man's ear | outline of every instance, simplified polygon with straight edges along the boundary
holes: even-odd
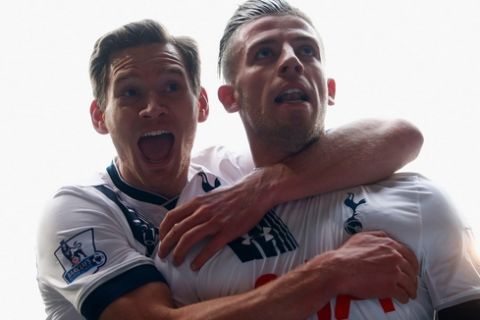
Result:
[[[96,100],[93,100],[90,107],[90,112],[92,124],[94,128],[98,133],[103,134],[107,134],[109,133],[108,129],[105,124],[105,117],[104,112],[100,110],[100,106],[98,104]]]
[[[219,87],[218,92],[218,97],[220,101],[223,105],[226,111],[230,113],[237,112],[240,108],[236,100],[234,87],[230,85],[223,85]]]
[[[329,106],[333,106],[335,103],[336,88],[336,84],[335,80],[330,78],[330,79],[327,80],[328,96],[328,104]]]
[[[209,109],[208,96],[206,91],[202,86],[201,89],[198,99],[198,122],[203,122],[207,120],[209,113]]]

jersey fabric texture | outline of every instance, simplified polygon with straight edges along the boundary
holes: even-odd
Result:
[[[337,248],[353,234],[362,231],[382,230],[394,238],[405,244],[415,252],[420,265],[417,298],[406,304],[400,304],[391,299],[357,300],[347,296],[338,296],[309,319],[432,319],[434,311],[480,298],[480,265],[474,253],[472,238],[468,228],[464,226],[442,193],[428,180],[418,174],[402,173],[380,182],[307,198],[280,205],[269,211],[258,225],[247,234],[233,241],[196,272],[191,271],[190,264],[205,243],[195,246],[181,266],[174,267],[169,257],[163,260],[155,258],[156,265],[169,282],[176,304],[180,306],[214,298],[245,292],[270,281],[323,252]],[[194,184],[189,184],[180,200],[179,204],[205,191]],[[236,173],[242,175],[241,171],[234,172],[239,166],[223,165],[230,170],[225,174],[233,180]],[[231,158],[225,162],[237,160]]]
[[[156,269],[153,259],[158,249],[158,227],[166,212],[175,207],[179,197],[170,199],[134,188],[123,181],[113,161],[105,172],[100,174],[87,184],[67,186],[61,188],[47,206],[39,227],[37,245],[37,278],[40,291],[46,307],[47,319],[97,319],[102,311],[115,299],[141,286],[151,282],[166,282],[164,276]],[[221,148],[211,148],[200,153],[192,162],[204,162],[215,170],[239,172],[250,170],[251,162],[247,160],[245,168],[225,168],[234,165],[234,161],[222,161],[223,158],[233,159],[240,164],[243,160],[225,155],[229,153]],[[206,192],[220,185],[220,181],[200,165],[192,164],[189,173],[189,180],[186,190],[191,189],[190,184],[197,184],[197,189]]]

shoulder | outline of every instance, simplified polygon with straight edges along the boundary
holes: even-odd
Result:
[[[223,146],[213,146],[200,151],[193,155],[191,160],[193,165],[199,165],[205,167],[209,171],[230,183],[234,183],[253,170],[253,162],[250,153],[236,153],[229,150]]]
[[[435,209],[434,207],[441,207],[447,205],[449,206],[450,200],[444,191],[432,181],[420,174],[409,172],[399,173],[393,175],[387,179],[383,180],[371,185],[365,186],[381,193],[391,193],[402,198],[402,195],[408,202],[416,203],[424,208]]]
[[[394,175],[393,179],[395,179],[400,187],[412,192],[416,196],[412,199],[417,202],[424,220],[432,219],[434,221],[448,221],[457,225],[460,223],[458,214],[450,197],[444,189],[429,179],[419,174],[413,173],[402,173]]]
[[[117,211],[119,210],[117,206],[92,186],[80,186],[65,186],[59,189],[53,197],[46,204],[40,217],[37,232],[38,251],[51,251],[55,249],[61,239],[66,239],[80,234],[86,230],[95,229],[97,236],[97,230],[107,229],[113,232],[112,230],[122,230],[124,223],[121,219],[121,215]]]
[[[67,219],[72,219],[73,215],[69,213],[99,209],[103,212],[106,207],[111,207],[110,202],[101,192],[91,185],[71,185],[61,187],[47,203],[44,212],[43,218],[48,219],[49,217],[54,218],[61,218],[65,215],[68,215]]]

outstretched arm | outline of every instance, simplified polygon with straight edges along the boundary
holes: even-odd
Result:
[[[245,293],[211,300],[185,306],[177,309],[173,308],[168,287],[162,283],[150,283],[131,292],[111,303],[102,313],[101,320],[120,319],[229,319],[303,319],[321,309],[329,300],[338,295],[351,295],[362,299],[390,297],[404,303],[416,295],[416,276],[418,272],[418,264],[414,254],[404,246],[389,238],[382,232],[365,232],[353,236],[339,249],[327,252],[314,258],[305,264],[262,286]]]
[[[277,204],[295,199],[361,184],[370,183],[389,176],[417,156],[423,142],[423,137],[419,130],[411,124],[403,120],[361,120],[329,131],[325,138],[299,153],[273,166],[256,169],[234,186],[218,190],[197,198],[169,212],[160,227],[161,243],[159,255],[164,258],[172,249],[175,263],[181,263],[190,248],[199,241],[207,237],[212,237],[193,262],[192,269],[198,269],[216,252],[226,244],[249,230],[258,223],[266,212]]]

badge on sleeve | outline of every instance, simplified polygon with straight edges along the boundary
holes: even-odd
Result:
[[[83,274],[92,274],[98,271],[98,269],[106,263],[107,259],[106,255],[104,252],[96,250],[94,240],[94,230],[91,228],[75,235],[67,240],[61,240],[59,246],[55,251],[55,256],[64,269],[63,277],[66,282],[70,283]]]

